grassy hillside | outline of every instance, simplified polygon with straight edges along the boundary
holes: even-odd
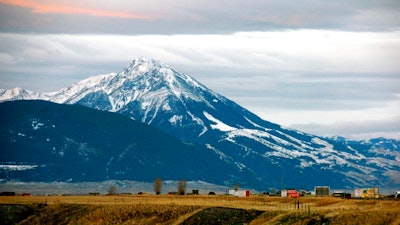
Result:
[[[30,215],[24,217],[20,224],[155,224],[239,224],[248,223],[252,225],[271,224],[327,224],[331,225],[342,224],[391,224],[396,225],[400,224],[400,201],[372,200],[347,200],[335,198],[311,198],[292,199],[255,196],[248,198],[241,198],[225,196],[173,196],[163,195],[159,196],[151,195],[137,196],[26,196],[0,197],[0,203],[14,206],[22,213],[21,205],[33,210]],[[7,215],[2,214],[2,224],[6,224]]]

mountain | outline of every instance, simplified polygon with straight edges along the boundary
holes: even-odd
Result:
[[[228,99],[212,91],[189,76],[180,72],[156,60],[142,57],[136,59],[121,72],[91,77],[53,93],[45,94],[32,94],[28,97],[40,95],[41,99],[64,104],[77,104],[100,110],[114,112],[127,116],[133,120],[153,126],[185,142],[202,145],[224,158],[233,161],[237,168],[248,171],[258,179],[258,187],[296,186],[310,188],[314,185],[329,185],[335,187],[372,186],[382,186],[394,180],[399,183],[399,142],[395,140],[367,141],[358,142],[341,138],[326,138],[286,128],[264,120]],[[0,95],[0,99],[9,100],[22,97],[18,95],[4,97]]]
[[[252,179],[247,171],[237,169],[234,163],[228,159],[221,160],[220,155],[202,146],[193,144],[185,144],[158,129],[145,124],[136,122],[122,115],[92,109],[77,105],[58,104],[39,100],[5,102],[0,104],[0,124],[0,145],[2,149],[0,160],[0,179],[28,181],[102,181],[110,179],[131,180],[152,182],[157,177],[176,180],[184,179],[205,180],[215,183],[231,179],[236,180],[245,177]]]
[[[32,91],[26,90],[18,87],[16,88],[15,88],[7,90],[4,89],[0,89],[0,102],[14,100],[25,100],[44,99],[49,99],[52,94],[52,93],[46,94],[48,93],[37,93]]]

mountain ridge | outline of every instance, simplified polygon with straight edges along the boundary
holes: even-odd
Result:
[[[141,57],[134,60],[120,72],[104,75],[94,76],[74,84],[55,93],[44,95],[46,100],[59,103],[78,104],[101,110],[119,113],[137,121],[156,127],[173,136],[185,142],[200,144],[220,155],[230,158],[240,167],[253,171],[264,185],[279,186],[281,177],[292,177],[293,182],[287,184],[310,183],[317,184],[320,177],[330,176],[333,181],[325,183],[337,184],[341,186],[352,185],[382,185],[394,179],[400,168],[395,162],[400,159],[398,152],[399,141],[394,140],[391,147],[365,141],[361,142],[322,137],[287,128],[264,120],[230,100],[212,91],[189,76],[178,72],[170,67],[156,60]],[[385,159],[385,154],[391,156]]]
[[[228,159],[221,160],[219,155],[199,145],[183,143],[156,128],[137,122],[118,114],[92,109],[78,105],[58,104],[47,101],[35,100],[20,100],[0,103],[1,122],[0,133],[0,143],[2,147],[2,153],[0,159],[0,178],[7,180],[36,181],[72,181],[76,182],[89,181],[102,181],[111,179],[132,180],[151,182],[158,177],[177,180],[183,179],[200,180],[207,180],[218,184],[222,178],[227,180],[232,179],[244,181],[240,179],[241,174],[251,174],[247,171],[241,171]],[[210,164],[203,164],[206,159]],[[229,177],[225,172],[230,170]]]

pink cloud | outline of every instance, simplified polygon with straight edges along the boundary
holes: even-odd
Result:
[[[137,13],[133,13],[116,11],[102,10],[91,8],[79,7],[63,5],[58,3],[44,3],[38,2],[34,0],[0,0],[0,4],[4,4],[16,6],[26,8],[31,8],[33,13],[44,14],[61,14],[74,15],[78,14],[85,15],[100,17],[109,17],[124,18],[145,19],[149,19],[153,17],[143,14]]]

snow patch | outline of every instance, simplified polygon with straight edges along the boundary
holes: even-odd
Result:
[[[254,126],[255,127],[260,128],[266,131],[270,131],[272,129],[268,129],[264,127],[257,124],[249,119],[245,116],[244,115],[244,119]]]
[[[169,119],[169,122],[174,125],[181,124],[182,122],[183,116],[181,115],[175,115],[173,116]]]
[[[207,112],[203,111],[203,115],[210,121],[216,124],[210,124],[211,128],[226,132],[229,131],[236,130],[236,128],[230,126],[215,118]]]
[[[208,149],[212,150],[220,156],[219,158],[221,159],[226,158],[228,158],[228,156],[227,156],[221,151],[217,149],[210,144],[207,143],[206,146]]]
[[[315,164],[314,163],[310,161],[306,161],[301,159],[300,162],[301,160],[300,167],[303,168],[311,167]]]
[[[21,171],[34,169],[38,167],[37,165],[0,165],[0,169],[2,170],[13,171]]]
[[[31,126],[32,124],[32,128],[33,130],[37,130],[40,129],[43,125],[44,127],[44,123],[40,123],[39,120],[40,119],[33,119],[32,122]]]
[[[143,65],[143,64],[138,67],[138,72],[141,73],[145,73],[149,70],[147,65]]]
[[[199,137],[205,134],[208,130],[208,128],[204,126],[203,127],[203,128],[201,132],[198,136]]]
[[[333,145],[332,145],[325,141],[319,138],[315,137],[311,139],[311,141],[316,144],[320,145],[325,146],[324,149],[327,150],[333,150]]]

